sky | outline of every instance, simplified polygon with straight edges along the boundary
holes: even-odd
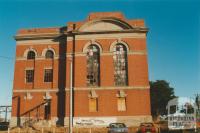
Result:
[[[49,27],[54,27],[65,26],[68,21],[84,21],[90,12],[110,12],[119,11],[123,13],[127,19],[144,19],[146,25],[149,29],[147,37],[149,72],[149,80],[153,81],[160,80],[165,80],[171,84],[169,85],[175,89],[175,96],[194,97],[194,94],[200,93],[200,13],[200,1],[196,0],[165,0],[161,1],[157,0],[81,0],[69,0],[71,1],[63,0],[25,0],[0,0],[0,105],[11,105],[13,81],[15,57],[16,42],[13,37],[19,29],[24,28]]]

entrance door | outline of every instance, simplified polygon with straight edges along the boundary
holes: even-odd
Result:
[[[50,102],[48,102],[45,106],[45,112],[44,116],[45,120],[50,120],[51,112]]]

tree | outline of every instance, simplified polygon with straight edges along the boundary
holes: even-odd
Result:
[[[150,90],[151,106],[151,111],[153,118],[157,118],[159,115],[163,115],[167,114],[167,112],[166,107],[169,100],[175,98],[176,96],[174,94],[174,88],[170,87],[168,82],[164,80],[156,80],[158,81],[153,82],[155,81],[150,81]]]

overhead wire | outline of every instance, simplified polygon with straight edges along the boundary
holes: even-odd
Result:
[[[1,56],[0,54],[0,58],[8,60],[14,60],[14,58],[5,56]]]

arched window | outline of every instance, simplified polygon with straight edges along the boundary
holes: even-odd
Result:
[[[54,54],[52,50],[47,50],[45,55],[46,59],[53,59],[54,58]]]
[[[29,51],[27,55],[27,59],[29,60],[30,59],[35,59],[35,52],[33,51]]]
[[[93,44],[92,44],[88,46],[87,51],[87,85],[90,86],[99,86],[100,76],[100,50],[98,46]]]
[[[114,56],[113,54],[114,66],[114,77],[115,85],[118,86],[124,86],[128,85],[127,67],[127,50],[125,46],[123,44],[119,43],[115,45],[113,49],[113,52]]]

